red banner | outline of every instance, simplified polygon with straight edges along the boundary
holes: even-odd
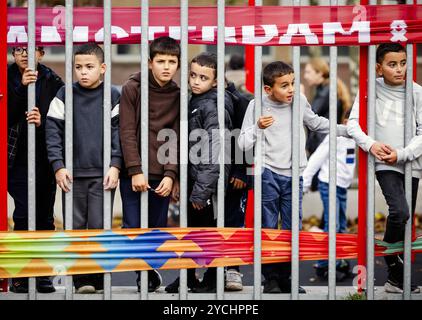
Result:
[[[422,42],[422,5],[394,5],[358,6],[310,6],[292,7],[288,6],[240,7],[226,7],[225,44],[230,45],[260,45],[264,46],[317,45],[365,45],[389,42],[415,43]],[[36,40],[38,45],[59,45],[65,42],[65,9],[62,5],[50,8],[38,8],[36,14]],[[118,44],[129,44],[140,43],[141,25],[141,8],[122,7],[112,9],[112,42]],[[189,44],[216,44],[217,30],[217,7],[189,7]],[[92,41],[103,42],[103,8],[74,7],[74,43],[82,43]],[[180,7],[149,7],[149,40],[165,35],[180,39]],[[7,41],[9,45],[19,45],[27,43],[27,8],[10,8],[8,15],[8,28]]]

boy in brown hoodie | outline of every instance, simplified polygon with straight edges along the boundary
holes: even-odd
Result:
[[[149,153],[149,173],[147,181],[142,170],[142,162],[140,140],[141,130],[140,126],[141,100],[140,82],[141,76],[139,72],[131,76],[123,86],[120,104],[120,133],[122,150],[125,166],[122,170],[120,178],[120,190],[122,198],[123,212],[123,228],[140,228],[140,192],[149,192],[148,197],[149,212],[148,217],[148,228],[166,227],[170,197],[178,173],[177,154],[178,143],[177,138],[162,142],[160,135],[166,129],[178,138],[179,130],[180,89],[172,79],[179,67],[180,55],[180,46],[174,39],[167,37],[160,37],[150,43],[149,72]],[[159,288],[162,282],[160,274],[155,270],[151,270],[149,274],[148,291],[152,292]],[[168,159],[161,151],[165,147],[169,154]],[[138,292],[140,289],[140,277],[138,271]]]

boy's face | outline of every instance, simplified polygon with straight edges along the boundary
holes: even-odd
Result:
[[[376,67],[378,76],[383,76],[385,83],[392,86],[398,86],[403,85],[405,81],[406,71],[406,64],[407,56],[405,52],[390,52],[385,54],[384,58],[381,64],[377,63]]]
[[[191,63],[190,69],[189,82],[191,89],[194,94],[202,94],[217,86],[217,81],[215,77],[215,69],[204,66],[201,66],[197,63]]]
[[[92,54],[83,55],[79,54],[75,56],[74,66],[76,77],[80,85],[85,88],[89,89],[93,89],[97,87],[101,84],[101,76],[105,74],[106,69],[106,65],[99,60],[96,55]]]
[[[149,68],[152,72],[154,78],[160,86],[163,86],[172,80],[178,68],[178,60],[177,56],[172,55],[160,54],[156,54],[151,61],[149,59]]]
[[[27,53],[28,48],[26,47],[15,47],[13,51],[13,55],[15,62],[22,73],[27,67],[28,69],[28,51]],[[36,67],[37,65],[41,60],[44,55],[44,51],[40,50],[36,47],[35,56],[35,63]]]
[[[293,99],[295,90],[294,85],[295,78],[294,73],[291,73],[286,75],[276,78],[274,83],[272,87],[265,84],[264,89],[270,100],[283,103],[291,103]]]

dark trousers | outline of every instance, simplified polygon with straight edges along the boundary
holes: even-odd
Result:
[[[140,193],[132,191],[132,182],[131,177],[120,177],[120,191],[122,199],[123,219],[123,228],[140,228]],[[168,212],[170,201],[170,197],[161,197],[152,191],[148,191],[148,204],[149,208],[148,221],[148,227],[152,228],[165,227],[167,226]],[[157,180],[152,180],[148,182],[153,189],[157,188],[161,181]]]
[[[103,181],[103,177],[95,177],[79,178],[75,177],[72,184],[73,192],[73,230],[94,229],[103,229],[104,214],[103,209],[103,194],[104,190]],[[93,285],[96,290],[103,290],[103,274],[85,274],[83,275],[75,275],[73,278],[74,284],[76,288],[86,285]],[[111,199],[113,208],[114,191],[113,189]],[[63,216],[65,222],[65,212]]]
[[[225,199],[225,227],[244,227],[245,223],[245,213],[247,197],[247,189],[242,189],[238,190],[233,188],[233,184],[230,183],[227,188]],[[226,269],[234,269],[240,271],[239,266],[231,266]]]
[[[123,228],[140,228],[140,193],[132,191],[132,177],[122,176],[120,178],[120,191],[122,199],[123,219]],[[152,191],[148,191],[148,228],[165,227],[167,226],[168,212],[170,201],[170,197],[161,197]],[[157,188],[161,181],[159,180],[150,180],[149,184],[153,190]],[[149,271],[149,279],[153,276],[152,271]],[[140,277],[139,272],[138,272],[138,278]]]
[[[55,230],[54,221],[54,208],[56,189],[55,181],[52,172],[39,170],[36,175],[36,230]],[[28,230],[28,181],[27,168],[23,166],[14,166],[8,170],[8,191],[14,201],[15,207],[13,214],[14,226],[14,231]]]
[[[216,227],[216,219],[214,218],[213,201],[211,198],[211,203],[204,208],[200,210],[196,210],[192,205],[192,204],[189,200],[188,205],[188,211],[187,215],[188,223],[188,227]],[[212,283],[215,287],[216,283],[216,268],[208,268],[204,275],[203,281],[204,281],[208,284]],[[187,270],[188,283],[194,283],[196,268],[192,268]],[[192,180],[188,185],[188,198],[192,192],[193,182]]]
[[[383,240],[389,243],[399,242],[404,240],[406,223],[409,218],[409,208],[406,200],[404,184],[405,182],[405,176],[399,172],[388,170],[383,171],[377,171],[376,176],[388,206],[389,213],[387,218],[386,229]],[[412,178],[412,216],[414,214],[416,203],[419,179],[415,178]],[[389,256],[385,256],[385,260],[388,266],[396,263],[398,259],[397,255],[391,255]]]

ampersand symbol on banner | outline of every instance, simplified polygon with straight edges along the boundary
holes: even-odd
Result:
[[[397,42],[402,41],[400,42],[405,42],[408,40],[405,36],[405,35],[407,32],[407,25],[404,20],[395,20],[391,23],[390,28],[391,26],[391,33],[393,36],[391,39],[392,42]]]

